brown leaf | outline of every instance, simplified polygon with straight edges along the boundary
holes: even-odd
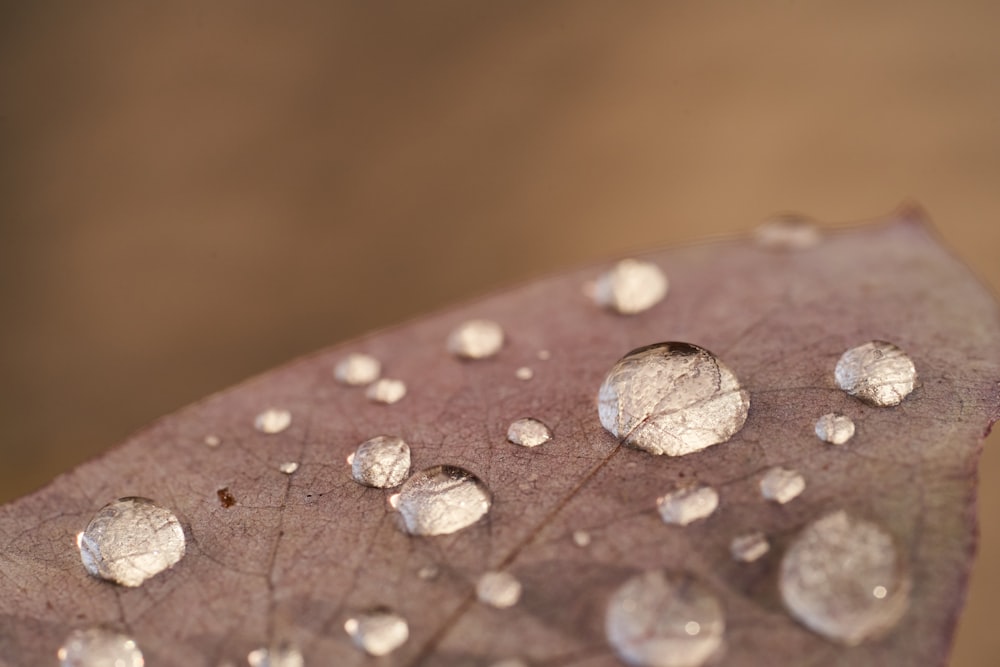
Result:
[[[0,509],[0,664],[48,665],[70,629],[103,625],[133,634],[151,665],[213,665],[244,662],[249,650],[286,640],[302,648],[308,664],[360,665],[372,661],[353,647],[342,626],[352,614],[386,605],[408,619],[411,639],[379,665],[488,665],[499,658],[519,656],[532,665],[619,665],[604,637],[604,610],[609,594],[631,575],[655,567],[691,572],[717,592],[726,611],[726,638],[720,665],[920,665],[944,663],[963,598],[975,540],[975,468],[982,436],[999,412],[1000,320],[992,297],[932,239],[914,212],[902,212],[889,223],[825,235],[816,247],[795,251],[768,250],[744,239],[652,253],[671,279],[668,297],[648,311],[628,318],[598,309],[580,292],[605,266],[558,276],[334,348],[273,371],[160,420],[109,453],[59,478],[49,487]],[[889,529],[911,568],[911,604],[899,624],[885,636],[849,648],[825,640],[792,620],[781,604],[775,583],[782,550],[804,524],[833,509],[848,509]],[[594,395],[611,365],[632,348],[667,340],[692,342],[718,353],[751,394],[750,417],[730,442],[684,457],[655,456],[619,445],[598,421]],[[493,506],[485,519],[452,535],[413,538],[401,530],[385,490],[357,485],[344,458],[363,441],[378,434],[400,435],[412,446],[413,471],[440,464],[459,465],[478,475],[492,491]],[[83,568],[74,538],[99,508],[120,496],[149,496],[174,511],[188,535],[187,554],[178,565],[131,590],[93,578]],[[919,371],[919,386],[898,408],[874,408],[836,389],[832,369],[846,348],[873,339],[891,340],[909,353]],[[406,381],[408,394],[393,406],[370,402],[362,389],[337,384],[331,372],[337,361],[354,350],[379,357],[386,376]],[[721,508],[708,519],[683,528],[664,525],[655,509],[655,497],[695,479],[718,488]],[[454,325],[478,316],[502,323],[508,339],[496,358],[462,362],[444,349]],[[482,572],[508,568],[524,585],[523,598],[513,609],[496,609],[476,602],[475,581]],[[800,471],[808,482],[804,494],[786,505],[764,502],[756,486],[762,470],[779,464]],[[836,448],[817,441],[812,424],[827,411],[849,414],[858,426],[854,439]],[[728,554],[731,538],[759,529],[772,538],[772,551],[754,564],[736,563]],[[507,426],[521,417],[535,417],[551,427],[555,438],[533,449],[507,443]],[[255,415],[270,406],[291,411],[291,426],[276,435],[254,430]],[[530,381],[514,376],[522,365],[534,369]],[[590,534],[589,546],[575,544],[576,530]],[[435,578],[417,576],[428,565],[439,569]],[[293,461],[301,465],[288,475],[278,465]]]

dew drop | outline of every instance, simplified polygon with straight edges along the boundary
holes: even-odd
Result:
[[[526,366],[518,368],[515,372],[515,377],[520,380],[525,381],[531,380],[533,378],[534,374],[533,370],[529,367]]]
[[[381,364],[379,360],[367,354],[359,353],[352,353],[340,360],[335,367],[334,376],[341,383],[352,386],[360,386],[369,384],[378,379],[381,373]]]
[[[681,456],[727,441],[743,427],[749,407],[749,395],[740,385],[734,373],[709,351],[687,343],[670,342],[651,345],[634,350],[618,361],[608,374],[598,393],[599,418],[604,428],[625,443],[653,454]]]
[[[592,540],[591,535],[587,531],[581,530],[577,530],[572,533],[572,538],[575,545],[581,548],[589,546]]]
[[[279,471],[287,475],[291,475],[297,471],[299,467],[299,462],[284,462],[279,465]]]
[[[143,655],[133,639],[125,635],[102,629],[95,628],[84,630],[75,630],[67,638],[57,652],[61,667],[143,667],[144,663]]]
[[[370,400],[374,402],[386,404],[393,404],[399,401],[406,395],[407,389],[403,381],[395,379],[382,378],[371,384],[366,391],[366,397]]]
[[[379,488],[391,488],[399,485],[405,480],[410,468],[410,448],[403,439],[395,436],[379,435],[363,442],[350,458],[353,479],[363,485]]]
[[[786,504],[797,497],[805,490],[806,484],[804,477],[796,471],[779,467],[773,467],[766,471],[759,483],[760,490],[763,498],[780,504]]]
[[[281,409],[270,408],[258,414],[254,421],[255,428],[259,431],[268,434],[276,434],[282,432],[290,426],[292,419],[291,413],[287,410]]]
[[[304,660],[302,655],[297,649],[290,646],[280,646],[269,648],[261,648],[250,652],[247,657],[250,667],[304,667]]]
[[[498,608],[508,608],[514,606],[520,599],[522,592],[522,586],[516,577],[506,572],[486,572],[480,576],[477,582],[476,589],[477,596],[480,602]]]
[[[665,523],[685,526],[693,522],[706,518],[715,512],[719,504],[719,495],[711,486],[692,486],[674,491],[658,498],[657,505],[661,518]]]
[[[204,438],[204,444],[210,447],[217,447],[221,444],[221,440],[218,436],[214,435],[209,435]]]
[[[804,250],[818,245],[821,239],[820,232],[815,223],[807,217],[794,214],[783,214],[775,217],[759,225],[754,232],[755,241],[762,247],[777,250]]]
[[[176,516],[168,510],[145,498],[127,497],[109,504],[98,511],[77,541],[83,564],[91,575],[129,587],[137,587],[148,579],[176,564],[185,555],[185,538],[183,530]]]
[[[491,506],[491,496],[481,480],[466,470],[455,466],[443,465],[426,469],[411,476],[403,486],[399,495],[397,509],[401,514],[406,531],[415,535],[438,535],[454,533],[473,524],[486,514]]]
[[[408,640],[409,631],[407,622],[399,615],[387,609],[377,609],[348,619],[345,623],[344,628],[356,646],[370,655],[375,656],[384,656],[392,652]]]
[[[514,421],[509,427],[507,433],[507,439],[511,443],[527,447],[535,447],[544,444],[552,439],[552,434],[549,428],[545,424],[538,420],[531,418],[524,418]]]
[[[843,353],[836,365],[835,372],[836,381],[840,389],[874,406],[885,407],[898,405],[913,390],[916,380],[916,372],[913,362],[905,352],[892,343],[875,340],[850,349]]]
[[[611,269],[599,277],[594,284],[592,298],[597,305],[625,315],[636,314],[647,310],[661,301],[666,295],[668,288],[668,281],[662,270],[655,264],[644,260],[626,259],[619,262]]]
[[[852,438],[855,432],[855,425],[851,418],[845,415],[834,413],[829,413],[820,417],[815,424],[815,432],[818,438],[823,441],[831,444],[838,445],[843,444]]]
[[[768,553],[770,549],[770,545],[765,535],[759,532],[754,532],[734,538],[730,544],[730,551],[732,556],[735,560],[748,563],[756,561]]]
[[[504,340],[504,332],[500,325],[492,320],[482,319],[475,319],[464,322],[451,332],[447,341],[447,348],[452,354],[465,359],[484,359],[496,355],[502,347]]]
[[[705,663],[722,645],[725,623],[723,609],[715,595],[705,586],[691,576],[670,574],[662,571],[650,571],[631,578],[614,593],[608,605],[605,622],[605,628],[608,641],[622,660],[636,667],[697,667]]]
[[[785,553],[780,569],[780,589],[784,603],[794,617],[810,629],[833,640],[850,645],[884,634],[900,620],[908,605],[910,582],[891,535],[874,523],[853,517],[841,510],[823,517],[809,525],[799,534]]]

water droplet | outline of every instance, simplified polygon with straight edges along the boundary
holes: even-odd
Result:
[[[204,438],[204,442],[206,446],[213,447],[218,447],[221,443],[221,439],[217,436],[213,435],[209,435]]]
[[[95,628],[91,629],[73,631],[56,653],[62,667],[143,667],[144,663],[143,655],[132,638],[112,631]]]
[[[516,370],[515,373],[516,378],[523,381],[527,381],[532,379],[534,375],[533,371],[530,367],[524,366],[526,367],[521,367]]]
[[[589,546],[592,540],[591,536],[586,530],[577,530],[572,533],[572,538],[575,545],[582,548]]]
[[[687,343],[668,342],[651,345],[634,350],[618,361],[608,374],[598,393],[599,418],[604,428],[627,444],[653,454],[686,455],[726,441],[743,427],[749,407],[749,395],[740,385],[734,373],[709,351]]]
[[[783,504],[787,503],[797,497],[805,490],[806,484],[802,475],[796,471],[779,467],[773,467],[766,471],[759,483],[760,490],[763,497],[768,500]]]
[[[913,390],[916,380],[916,371],[913,363],[907,354],[894,344],[883,341],[872,341],[847,350],[840,358],[835,369],[836,382],[842,390],[872,405],[882,407],[898,405]]]
[[[706,518],[715,512],[719,504],[719,495],[711,486],[692,486],[674,491],[658,498],[657,505],[661,518],[665,523],[685,526],[695,521]]]
[[[235,505],[237,501],[234,496],[227,487],[225,487],[217,490],[217,496],[222,507],[228,509]]]
[[[352,474],[354,480],[364,485],[379,488],[391,488],[399,485],[405,480],[410,468],[410,449],[404,439],[394,436],[380,435],[367,440],[361,444],[351,458]]]
[[[341,383],[352,386],[360,386],[369,384],[378,379],[381,373],[381,364],[379,360],[372,356],[360,353],[352,353],[340,360],[334,370],[334,376]]]
[[[433,564],[429,565],[425,565],[418,570],[418,577],[423,580],[431,580],[437,578],[440,573],[440,568],[436,565]]]
[[[814,222],[805,216],[793,214],[783,214],[775,217],[758,226],[754,233],[755,240],[762,247],[777,250],[802,250],[816,246],[821,240],[820,231]]]
[[[476,591],[478,599],[485,604],[498,608],[508,608],[514,605],[519,601],[522,591],[522,585],[514,576],[506,572],[486,572],[477,580]]]
[[[268,434],[274,434],[279,433],[288,428],[292,420],[291,414],[288,410],[271,408],[258,414],[255,419],[254,424],[255,428],[259,431]]]
[[[285,474],[290,475],[294,473],[298,470],[299,466],[299,462],[284,462],[279,465],[279,471]]]
[[[738,561],[745,562],[752,562],[759,559],[768,553],[770,549],[770,545],[765,535],[759,532],[755,532],[734,538],[731,542],[730,547],[730,551],[733,558]]]
[[[352,639],[356,646],[373,656],[382,656],[387,655],[399,647],[408,639],[409,633],[407,622],[399,615],[387,609],[377,609],[349,619],[344,623],[345,630]]]
[[[415,535],[435,535],[450,534],[474,524],[489,511],[491,504],[490,494],[481,480],[471,473],[459,467],[445,465],[429,468],[413,475],[402,487],[397,508],[402,516],[406,531]]]
[[[853,517],[841,510],[821,518],[808,526],[798,535],[786,552],[781,565],[780,590],[786,606],[794,617],[812,630],[833,640],[852,645],[882,634],[898,622],[907,608],[910,583],[891,535],[874,523]]]
[[[523,418],[515,421],[510,425],[507,433],[507,438],[509,442],[527,447],[535,447],[543,444],[552,439],[552,434],[549,428],[545,424],[538,420],[531,418]]]
[[[815,424],[815,432],[818,438],[828,443],[838,445],[845,443],[852,438],[855,432],[855,425],[849,416],[834,413],[829,413],[820,417]]]
[[[402,380],[383,378],[371,384],[366,391],[366,396],[370,401],[386,404],[394,404],[403,398],[406,394],[407,389],[405,384]]]
[[[302,654],[295,648],[287,645],[277,647],[256,649],[248,654],[247,659],[250,667],[304,667],[304,660]]]
[[[447,341],[447,347],[450,352],[459,357],[467,359],[482,359],[491,357],[498,353],[504,343],[504,332],[500,325],[492,320],[480,319],[465,321],[451,332]]]
[[[596,304],[625,315],[636,314],[647,310],[661,301],[666,295],[668,288],[668,281],[662,270],[655,264],[644,260],[626,259],[619,262],[610,270],[598,277],[592,287],[592,298]]]
[[[401,493],[394,493],[388,497],[387,501],[391,508],[395,510],[398,510]]]
[[[546,349],[540,349],[537,354],[538,359],[543,361],[547,361],[551,359],[551,352]]]
[[[705,663],[722,645],[725,623],[722,606],[714,594],[705,586],[691,576],[670,574],[660,571],[651,571],[631,578],[615,592],[608,605],[605,624],[608,640],[620,658],[630,665],[638,667],[697,667]]]
[[[125,586],[134,587],[177,563],[185,555],[185,538],[183,530],[176,516],[168,510],[145,498],[127,497],[109,504],[98,511],[78,540],[82,562],[90,574]]]

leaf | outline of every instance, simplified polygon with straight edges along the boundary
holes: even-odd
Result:
[[[160,420],[109,453],[62,476],[46,488],[0,509],[0,665],[48,665],[70,629],[103,625],[134,635],[151,666],[243,663],[249,650],[286,640],[303,649],[307,665],[359,665],[374,662],[353,647],[342,626],[352,614],[387,605],[408,619],[411,639],[379,665],[486,665],[517,655],[533,665],[620,665],[603,636],[605,606],[611,593],[634,573],[661,568],[692,573],[717,592],[725,610],[727,627],[721,665],[943,665],[962,603],[975,541],[975,469],[984,433],[999,414],[1000,319],[992,297],[933,240],[916,213],[903,211],[886,223],[825,235],[816,247],[781,253],[742,239],[649,254],[671,278],[667,298],[646,312],[626,318],[597,308],[580,291],[606,267],[593,267],[558,276],[334,348],[268,373]],[[835,509],[847,509],[884,525],[905,556],[913,584],[909,609],[890,633],[852,648],[833,643],[798,625],[782,607],[776,583],[782,550],[806,523]],[[714,351],[738,375],[752,402],[745,426],[729,442],[683,457],[655,456],[620,445],[599,423],[594,396],[614,362],[635,347],[666,340],[688,341]],[[461,466],[481,477],[493,495],[487,518],[452,535],[413,538],[401,530],[384,491],[354,483],[344,458],[363,441],[378,434],[399,435],[411,445],[414,471],[440,464]],[[151,497],[178,515],[188,537],[187,554],[178,565],[131,590],[93,578],[82,567],[74,538],[102,505],[122,496]],[[843,350],[871,339],[891,340],[909,353],[919,372],[919,386],[896,408],[874,408],[837,389],[832,370]],[[363,391],[334,382],[333,365],[353,350],[371,353],[383,362],[384,375],[407,382],[407,396],[391,406],[370,402]],[[722,501],[714,516],[683,528],[662,524],[654,498],[694,480],[716,486]],[[508,339],[496,358],[462,362],[445,350],[445,339],[458,323],[479,316],[502,323]],[[523,599],[511,609],[494,609],[475,601],[475,579],[487,569],[511,571],[524,585]],[[784,506],[763,501],[756,486],[762,472],[776,464],[799,470],[808,482],[804,494]],[[830,411],[851,415],[859,432],[844,446],[824,445],[812,433],[817,417]],[[521,417],[535,417],[551,427],[555,438],[533,449],[507,443],[506,427]],[[772,551],[756,563],[735,563],[728,554],[731,539],[759,529],[772,538]],[[292,425],[276,435],[255,431],[254,417],[269,406],[291,411]],[[514,377],[522,365],[534,369],[530,381]],[[577,546],[574,532],[587,531],[590,546]],[[291,460],[301,464],[290,476],[278,468]],[[428,565],[441,572],[435,579],[417,576]]]

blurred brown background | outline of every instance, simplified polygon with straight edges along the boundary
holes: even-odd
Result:
[[[791,209],[841,223],[882,215],[910,196],[927,207],[946,241],[995,289],[1000,288],[1000,51],[998,3],[804,3],[422,2],[418,3],[66,2],[0,5],[0,421],[3,425],[0,500],[11,500],[108,447],[159,415],[295,356],[503,285],[640,248],[744,231],[772,212]],[[963,667],[1000,665],[1000,634],[992,629],[1000,587],[1000,444],[994,436],[982,467],[982,547],[952,664]]]

